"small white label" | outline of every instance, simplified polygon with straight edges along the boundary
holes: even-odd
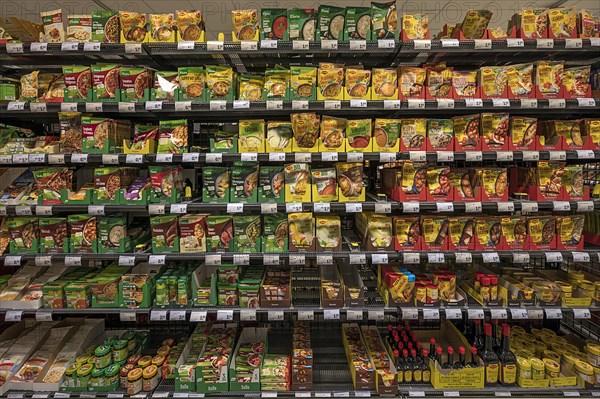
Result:
[[[289,264],[295,266],[301,266],[305,265],[306,261],[306,257],[304,253],[301,253],[297,254],[290,254],[289,257]]]
[[[520,107],[526,109],[538,108],[538,100],[536,99],[520,99]]]
[[[44,102],[37,102],[33,103],[30,103],[29,108],[30,106],[30,112],[47,112],[47,104]]]
[[[375,254],[371,254],[371,260],[373,264],[388,264],[389,260],[388,258],[388,254],[383,254],[373,253]]]
[[[224,49],[224,43],[221,41],[207,41],[207,51],[223,51]]]
[[[568,201],[552,201],[553,205],[553,210],[556,211],[570,211],[571,209],[570,202]]]
[[[444,391],[444,397],[459,397],[460,395],[459,391]]]
[[[465,106],[468,107],[483,107],[483,102],[481,98],[466,98],[465,101]]]
[[[0,205],[0,215],[5,216],[7,215],[7,209],[5,205]]]
[[[69,102],[64,102],[60,104],[61,112],[77,112],[78,107],[77,103]]]
[[[569,391],[565,390],[564,392],[563,390],[563,396],[568,397],[579,397],[581,396],[580,392],[575,390],[571,391]],[[581,40],[580,38],[579,40]]]
[[[385,317],[384,312],[383,310],[368,310],[368,320],[383,321]]]
[[[170,318],[169,316],[170,321],[186,321],[186,311],[184,310],[171,310],[170,313]]]
[[[25,107],[25,102],[16,101],[12,101],[8,103],[7,107],[7,111],[23,111]]]
[[[262,203],[261,206],[261,214],[272,214],[277,213],[277,204],[275,203]]]
[[[80,256],[66,256],[64,260],[65,267],[66,266],[81,266],[82,264],[82,257]]]
[[[437,202],[436,205],[437,212],[454,212],[454,204],[451,202]]]
[[[386,214],[391,213],[392,209],[392,204],[387,202],[383,203],[376,202],[375,205],[375,213],[384,214]]]
[[[431,40],[425,39],[427,40],[413,40],[415,50],[430,50],[431,48]]]
[[[5,321],[10,322],[16,322],[21,321],[23,312],[22,310],[7,310],[5,314]]]
[[[338,309],[324,309],[324,319],[327,320],[339,320],[340,318],[340,310]]]
[[[405,320],[417,320],[418,318],[418,309],[414,308],[406,308],[402,309],[402,319]]]
[[[443,311],[445,311],[446,319],[451,320],[457,320],[462,319],[462,310],[460,309],[447,308]]]
[[[534,201],[523,201],[525,202],[521,202],[521,211],[524,213],[537,213],[538,211],[538,203]]]
[[[227,213],[243,213],[244,209],[244,204],[242,203],[228,203],[227,206]]]
[[[177,43],[177,50],[194,50],[195,46],[195,42],[193,41],[181,41]]]
[[[47,52],[47,46],[48,44],[44,42],[32,42],[30,45],[30,51],[33,52]],[[84,46],[84,51],[85,49],[85,44]]]
[[[94,102],[90,103],[86,103],[85,106],[86,112],[102,112],[103,110],[103,104],[98,102]]]
[[[257,319],[257,314],[256,309],[252,308],[246,308],[240,310],[240,320],[243,321],[256,321]]]
[[[226,109],[226,107],[227,101],[223,100],[211,100],[209,103],[209,109],[212,111],[225,111]]]
[[[222,163],[223,161],[223,154],[221,153],[207,153],[205,159],[207,164],[208,163]]]
[[[6,45],[6,49],[8,54],[21,54],[24,52],[22,43],[7,43]]]
[[[349,49],[352,50],[366,50],[367,44],[366,45],[366,40],[350,40],[349,43]]]
[[[542,309],[536,308],[538,309],[529,309],[527,310],[528,318],[534,320],[543,319],[543,315],[544,315],[543,309]]]
[[[142,51],[142,47],[141,43],[125,43],[125,53],[130,54],[140,54]]]
[[[44,267],[51,266],[52,264],[52,260],[51,256],[36,256],[35,261],[35,265],[38,267]]]
[[[419,264],[420,262],[420,254],[418,253],[402,253],[403,261],[404,264]]]
[[[378,48],[383,49],[394,49],[395,47],[395,41],[392,39],[379,39],[378,42]]]
[[[595,154],[593,150],[576,150],[577,158],[580,159],[591,159],[595,158]]]
[[[566,151],[549,151],[549,159],[551,160],[555,160],[562,161],[566,160]]]
[[[484,317],[484,313],[483,309],[468,309],[468,317],[470,320],[479,319],[483,319]]]
[[[397,153],[395,152],[380,152],[379,155],[379,161],[383,163],[391,162],[395,162],[397,158]]]
[[[236,265],[244,266],[245,265],[249,265],[250,263],[250,255],[248,254],[234,254],[233,257],[233,263]]]
[[[48,398],[50,394],[48,393],[36,393],[32,395],[32,399],[46,399]]]
[[[309,41],[301,40],[294,40],[292,44],[292,46],[293,50],[298,51],[305,51],[310,49],[310,43]]]
[[[269,161],[272,162],[283,162],[286,160],[286,156],[285,153],[277,152],[275,153],[269,153]]]
[[[539,161],[539,151],[523,151],[522,154],[523,161]]]
[[[341,108],[341,101],[337,100],[325,100],[323,103],[325,111],[326,110],[340,110]]]
[[[366,108],[368,104],[367,100],[365,99],[351,99],[350,102],[350,107],[353,108]]]
[[[495,396],[498,397],[509,397],[511,396],[511,392],[509,391],[494,391]]]
[[[199,162],[199,153],[183,153],[182,156],[182,162],[193,163]]]
[[[484,50],[488,50],[492,48],[492,40],[488,39],[475,39],[474,42],[474,47],[475,49]]]
[[[263,254],[263,261],[264,265],[271,266],[278,266],[280,263],[280,258],[279,254]]]
[[[142,164],[143,162],[143,155],[141,154],[127,154],[126,157],[126,163],[129,164]]]
[[[581,49],[583,45],[583,42],[581,38],[569,38],[565,39],[565,48],[570,48]]]
[[[118,165],[119,163],[119,155],[117,154],[102,154],[102,164],[107,165]]]
[[[425,308],[427,309],[423,309],[423,319],[426,320],[439,320],[440,318],[440,314],[439,309],[429,309]]]
[[[165,213],[165,205],[163,204],[150,204],[148,207],[149,214],[152,215],[164,215]]]
[[[425,162],[426,160],[426,151],[410,151],[409,153],[409,157],[410,161],[415,162]]]
[[[347,213],[358,213],[362,212],[362,203],[346,203],[345,205],[345,209]]]
[[[352,309],[347,309],[346,314],[346,320],[349,321],[362,321],[364,316],[362,310]]]
[[[156,154],[156,162],[159,163],[172,163],[173,161],[173,154],[164,154],[160,153],[162,154]]]
[[[384,110],[397,110],[401,108],[401,101],[399,100],[384,100]]]
[[[314,203],[313,207],[313,211],[316,213],[330,213],[331,209],[330,203],[322,203],[318,202],[320,203]]]
[[[148,263],[151,265],[165,265],[166,263],[166,255],[150,255],[148,259]]]
[[[297,163],[310,163],[311,161],[311,153],[295,153],[295,157],[294,155],[295,161]]]
[[[217,266],[221,265],[222,261],[222,259],[221,254],[206,254],[205,257],[205,264],[208,266]]]
[[[71,162],[74,163],[88,163],[88,154],[72,154],[71,157]]]
[[[566,106],[566,100],[561,98],[562,99],[548,99],[548,107],[551,108],[565,108]]]
[[[0,155],[0,163],[5,164],[9,164],[13,163],[13,157],[10,155]]]
[[[282,110],[283,108],[283,101],[279,100],[268,100],[270,101],[266,101],[266,109],[269,110]]]
[[[39,205],[37,206],[36,207],[36,212],[35,212],[37,216],[51,216],[52,214],[52,206],[43,206]]]
[[[336,152],[323,152],[321,158],[322,161],[325,162],[337,162],[338,160],[338,153]]]
[[[456,253],[455,254],[455,262],[458,263],[472,263],[472,254],[467,252],[458,252]]]
[[[61,51],[78,51],[79,45],[79,43],[77,42],[63,42],[61,45]]]
[[[515,210],[514,203],[512,202],[498,202],[497,205],[498,212],[512,212]]]
[[[546,261],[550,263],[554,262],[558,263],[563,261],[563,257],[561,252],[545,252],[545,255]]]
[[[554,47],[554,39],[538,39],[540,38],[536,39],[536,47],[539,48],[546,49],[550,49]]]
[[[441,43],[443,48],[455,48],[459,47],[460,44],[458,39],[441,39]]]
[[[271,321],[283,321],[284,319],[284,311],[282,310],[269,310],[267,314],[268,316],[268,320]]]
[[[466,202],[465,205],[465,212],[468,213],[481,213],[482,211],[482,203],[480,202]]]
[[[171,204],[170,209],[170,213],[173,214],[183,214],[187,213],[187,204]]]
[[[298,398],[310,398],[311,396],[311,392],[307,392],[297,391],[299,392],[295,392],[295,397]]]
[[[250,107],[250,101],[248,100],[234,100],[233,103],[233,109],[249,109]]]
[[[286,213],[293,213],[302,212],[303,208],[303,204],[301,203],[286,203]]]
[[[466,151],[465,154],[465,160],[468,162],[478,162],[482,161],[483,157],[483,153],[480,151]]]
[[[180,112],[191,111],[192,109],[192,102],[190,101],[177,101],[174,106],[176,112]]]
[[[522,308],[510,308],[511,317],[513,320],[517,320],[528,319],[528,314],[526,309]]]
[[[118,261],[119,266],[134,266],[135,264],[136,259],[135,255],[133,256],[128,256],[120,255]]]
[[[416,391],[410,390],[408,391],[409,397],[423,397],[425,396],[425,392],[423,391]]]
[[[435,252],[433,253],[427,253],[428,261],[428,263],[444,263],[445,261],[445,257],[444,253],[439,252]]]
[[[21,206],[16,206],[15,208],[15,212],[17,216],[30,216],[33,214],[32,211],[31,207],[28,205],[25,205]]]
[[[530,261],[530,257],[529,253],[513,253],[513,263],[518,264],[528,264]]]
[[[594,209],[594,202],[592,201],[578,201],[577,204],[577,211],[580,212],[592,212]]]
[[[359,254],[350,253],[349,256],[349,264],[354,265],[359,265],[366,264],[366,255],[361,253]]]
[[[262,40],[261,41],[261,49],[277,49],[277,40],[264,39]]]
[[[425,109],[425,100],[421,99],[407,99],[408,110],[409,109]]]
[[[120,317],[120,321],[123,322],[135,322],[136,320],[136,312],[134,311],[120,311],[119,315]]]
[[[118,112],[122,113],[126,113],[135,112],[135,103],[131,102],[119,102],[118,105]]]
[[[600,47],[600,38],[589,38],[590,42],[590,46],[595,47]],[[600,396],[600,395],[596,395],[599,396]]]
[[[371,397],[371,392],[369,391],[355,391],[355,396],[358,397]]]
[[[510,107],[510,100],[506,98],[494,98],[493,97],[492,102],[493,107]]]
[[[103,205],[89,205],[88,208],[88,215],[99,216],[105,215],[105,206]]]
[[[589,253],[585,252],[572,252],[572,257],[574,262],[580,262],[589,263],[590,261],[590,257]]]
[[[436,151],[437,161],[440,162],[453,162],[454,160],[454,152],[450,151]]]
[[[230,309],[220,309],[218,310],[217,311],[217,320],[220,321],[233,321],[234,311]]]
[[[25,164],[29,163],[29,156],[26,154],[14,154],[12,158],[13,163],[18,164]]]
[[[575,308],[574,310],[573,308],[574,318],[577,319],[590,319],[591,317],[591,313],[589,309],[585,308]]]
[[[163,102],[161,101],[147,101],[145,104],[145,110],[150,111],[158,110],[162,110]]]
[[[101,51],[101,43],[99,42],[85,42],[83,46],[83,51],[88,52],[97,52]]]
[[[207,311],[192,311],[190,315],[190,322],[205,322],[207,317]],[[243,309],[246,310],[248,309]]]
[[[507,46],[508,48],[515,47],[524,47],[524,40],[521,38],[507,38],[506,40]]]
[[[254,41],[241,41],[240,45],[241,51],[257,51],[258,49],[258,42]]]
[[[484,264],[485,263],[497,263],[500,261],[499,254],[496,252],[483,252],[482,255]]]
[[[549,319],[559,319],[559,320],[563,318],[562,311],[560,308],[546,308],[544,309],[546,316],[546,318]]]
[[[350,396],[350,392],[334,392],[333,395],[335,397],[348,397]]]
[[[305,100],[293,100],[292,103],[292,109],[295,110],[308,110],[309,108],[309,101]]]
[[[336,40],[322,40],[321,43],[321,49],[326,50],[337,50],[338,48],[338,41]]]
[[[402,209],[404,213],[419,213],[420,211],[420,204],[417,202],[406,202],[402,203]]]
[[[450,99],[440,98],[441,99],[436,99],[438,109],[454,109],[455,105],[454,99]]]
[[[150,321],[167,321],[168,311],[169,310],[152,310],[150,314]]]
[[[70,398],[70,393],[64,392],[58,392],[54,393],[54,398],[59,399],[66,399]]]
[[[320,398],[327,398],[331,397],[331,392],[315,392],[315,397]]]
[[[334,261],[333,260],[333,255],[329,254],[318,254],[316,259],[317,261],[317,265],[325,265],[325,266],[329,265],[333,265]]]
[[[578,98],[577,100],[579,108],[580,107],[595,107],[596,103],[594,98]]]

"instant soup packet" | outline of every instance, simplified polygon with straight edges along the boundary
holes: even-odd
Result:
[[[202,170],[202,180],[203,184],[202,193],[202,202],[229,202],[230,198],[231,176],[231,172],[229,168],[225,167],[209,166],[205,166]]]
[[[201,42],[205,41],[205,25],[202,13],[200,10],[176,10],[176,18],[175,25],[177,28],[177,41],[188,41]]]
[[[347,120],[343,118],[336,118],[327,116],[323,116],[321,121],[320,130],[319,151],[345,151],[345,132]]]
[[[180,154],[188,151],[188,127],[186,118],[181,120],[161,121],[160,120],[159,129],[157,153],[163,153]]]
[[[398,99],[398,73],[396,68],[374,68],[372,71],[372,88],[371,99],[377,100]]]
[[[367,7],[346,7],[345,24],[343,35],[344,40],[366,40],[370,38],[371,34],[371,10]]]
[[[314,250],[315,246],[314,237],[315,239],[315,220],[312,213],[308,212],[303,213],[294,213],[288,214],[289,242],[289,250],[293,252]]]
[[[265,133],[265,121],[261,119],[255,120],[239,120],[239,133],[238,144],[240,152],[256,152],[261,153],[265,151],[264,141]]]
[[[300,113],[296,114],[291,114],[291,118],[293,133],[292,151],[305,151],[314,152],[318,151],[318,145],[319,129],[320,125],[319,118],[315,113]]]
[[[262,9],[261,11],[261,22],[260,39],[281,40],[289,40],[288,21],[288,9]]]
[[[263,235],[262,239],[263,247],[263,252],[283,252],[288,250],[288,219],[286,215],[282,214],[268,214],[263,216]]]
[[[174,14],[170,13],[166,14],[149,14],[150,22],[150,29],[149,42],[175,42],[175,19]]]
[[[372,129],[372,124],[370,119],[361,119],[357,120],[348,120],[346,126],[346,151],[368,152],[372,151],[371,133]]]
[[[265,144],[266,148],[266,152],[291,152],[292,146],[293,130],[292,123],[288,121],[271,121],[267,123],[267,132]]]
[[[41,13],[41,17],[43,26],[43,37],[42,41],[48,43],[61,43],[65,41],[65,33],[64,29],[63,20],[62,10],[58,9]]]
[[[289,36],[289,41],[299,40],[315,41],[316,34],[318,29],[317,22],[317,10],[311,8],[305,9],[294,8],[288,10]]]
[[[343,39],[343,34],[345,22],[345,9],[341,7],[330,6],[326,5],[320,5],[318,12],[318,25],[319,29],[317,37],[317,41],[326,40],[339,40]]]
[[[233,26],[232,37],[232,41],[257,41],[259,38],[259,22],[258,11],[255,9],[249,9],[247,10],[232,10],[232,17]]]
[[[149,34],[147,30],[147,23],[146,14],[142,13],[125,11],[119,11],[119,15],[121,27],[121,43],[135,42],[140,43],[149,41]]]
[[[365,189],[363,185],[363,163],[336,163],[336,174],[339,188],[338,193],[340,202],[357,201],[365,201]]]
[[[378,152],[384,151],[387,152],[398,152],[400,146],[399,139],[400,141],[401,119],[386,119],[376,118],[373,124],[373,151]]]
[[[118,102],[120,99],[120,70],[121,66],[117,64],[96,64],[91,66],[92,78],[92,97],[93,101],[108,102]]]
[[[288,88],[290,80],[290,70],[278,65],[274,68],[265,70],[264,96],[265,100],[276,99],[282,100],[288,98]]]
[[[351,67],[345,69],[345,82],[344,99],[371,99],[371,71],[360,68],[349,68]]]
[[[378,3],[372,2],[371,5],[371,40],[386,39],[398,39],[399,34],[397,10],[395,1],[391,1],[384,3]]]
[[[204,68],[200,67],[178,67],[179,93],[179,98],[182,100],[187,100],[200,101],[204,100],[206,77],[206,72]]]
[[[82,15],[68,15],[67,34],[66,41],[71,42],[89,42],[92,37],[92,16],[87,14]]]
[[[119,43],[120,39],[120,24],[118,12],[107,10],[94,10],[92,13],[92,41],[107,43]]]
[[[260,75],[255,75],[243,74],[238,77],[238,100],[259,101],[262,99],[263,95],[264,81],[264,77]]]
[[[307,164],[302,164],[299,163],[295,164],[290,164],[285,166],[285,202],[311,202],[311,183],[310,166]]]
[[[312,181],[312,197],[313,202],[326,202],[337,201],[338,197],[338,188],[335,168],[323,168],[319,169],[311,169]]]
[[[232,67],[222,66],[216,66],[206,65],[206,84],[208,92],[206,100],[216,99],[225,100],[233,100],[235,91],[234,88],[234,76]]]
[[[318,70],[317,81],[318,86],[317,99],[320,100],[342,100],[344,97],[343,85],[344,81],[344,70],[343,66],[329,63],[321,63]]]
[[[291,76],[291,85],[290,83],[292,100],[316,100],[316,94],[317,68],[313,67],[290,66]]]

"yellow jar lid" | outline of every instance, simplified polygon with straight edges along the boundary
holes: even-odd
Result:
[[[531,368],[531,364],[530,363],[526,358],[519,356],[516,357],[517,363],[519,368],[526,370],[530,369]]]
[[[594,374],[594,370],[592,366],[588,363],[581,361],[577,361],[576,360],[575,365],[576,370],[584,374],[588,375],[592,375]]]
[[[543,342],[539,341],[537,341],[535,347],[536,345],[536,350],[542,352],[547,349],[548,346]]]
[[[600,356],[600,345],[596,344],[588,343],[585,348],[587,351],[587,352],[597,356]]]
[[[588,280],[579,280],[578,283],[579,287],[585,290],[595,290],[595,284],[592,282]]]
[[[568,283],[561,280],[558,280],[554,282],[562,291],[572,291],[572,285]]]
[[[145,356],[143,356],[140,360],[139,358],[138,365],[140,367],[145,368],[145,367],[150,365],[152,361],[152,356],[148,355]]]
[[[568,352],[574,353],[579,352],[579,348],[578,348],[574,345],[567,343],[564,345],[565,350],[570,351]]]
[[[77,372],[77,376],[82,377],[91,374],[92,370],[95,367],[91,364],[85,364],[78,368]]]
[[[542,328],[542,332],[546,334],[553,335],[551,336],[556,336],[556,332],[547,328]]]
[[[579,361],[577,357],[569,353],[564,353],[563,355],[563,359],[566,363],[570,364],[574,364],[578,361]]]
[[[552,359],[548,358],[544,358],[543,361],[544,364],[546,369],[553,372],[559,372],[560,370],[560,366],[557,362]]]
[[[538,358],[534,357],[532,357],[528,359],[533,369],[542,370],[544,369],[544,362]]]
[[[549,350],[544,350],[543,353],[543,357],[546,358],[552,359],[556,361],[560,361],[560,355],[557,353],[553,351]]]
[[[154,377],[155,376],[156,376],[158,369],[156,365],[151,365],[143,369],[143,378],[145,379],[149,379]]]
[[[515,327],[511,327],[511,334],[520,334],[525,333],[525,329],[520,326],[513,326]]]
[[[137,380],[141,378],[142,376],[142,369],[138,368],[134,368],[133,370],[129,371],[127,375],[128,381],[130,381],[132,382]]]
[[[528,359],[532,357],[533,357],[533,353],[527,349],[521,349],[518,351],[518,355],[524,357]]]
[[[584,273],[580,272],[576,270],[569,270],[568,273],[569,277],[574,278],[580,280],[584,279],[585,277]]]

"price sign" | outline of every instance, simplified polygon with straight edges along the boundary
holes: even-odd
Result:
[[[322,155],[321,160],[324,162],[337,162],[338,160],[338,153],[336,152],[323,152]]]
[[[517,320],[528,319],[528,314],[526,309],[522,308],[510,308],[511,317],[513,320]]]
[[[401,101],[399,100],[384,100],[384,110],[397,110],[401,108]]]
[[[497,205],[498,212],[512,212],[515,210],[513,202],[498,202]]]
[[[313,321],[314,319],[314,312],[311,310],[298,310],[298,320],[301,321]]]
[[[191,111],[192,109],[192,102],[190,101],[178,101],[174,103],[175,110],[176,112],[180,112]]]
[[[47,104],[44,102],[37,103],[33,102],[34,103],[30,103],[29,107],[31,112],[47,112]]]
[[[83,51],[88,52],[97,52],[101,51],[101,43],[99,42],[85,42],[83,46]]]
[[[283,108],[283,101],[277,100],[278,101],[271,100],[270,101],[266,101],[266,109],[269,110],[282,110]]]
[[[170,311],[170,318],[169,316],[170,321],[186,321],[186,311],[184,310],[175,310],[175,309]]]
[[[29,156],[26,154],[16,154],[12,156],[12,163],[17,164],[25,164],[29,163]]]
[[[182,155],[182,162],[186,163],[195,163],[199,162],[199,153],[185,153],[183,154]]]
[[[281,153],[277,152],[278,153],[269,153],[269,161],[272,162],[284,162],[286,159],[286,157],[285,153]]]
[[[244,204],[242,203],[228,203],[227,206],[227,213],[243,213],[244,209]]]
[[[165,205],[163,204],[152,204],[148,205],[148,210],[150,215],[164,215],[165,213]]]
[[[461,309],[457,309],[447,308],[443,311],[445,311],[446,319],[451,320],[458,320],[462,319],[462,311]]]
[[[425,100],[421,99],[407,99],[407,104],[409,109],[425,109]]]
[[[455,103],[453,99],[436,99],[438,109],[454,109],[455,105]]]
[[[66,256],[64,260],[65,267],[66,266],[81,266],[82,264],[82,257],[80,256]]]
[[[397,153],[395,152],[380,152],[379,155],[379,161],[383,163],[394,162],[396,161],[397,157]]]
[[[48,321],[52,321],[52,311],[50,310],[37,310],[35,316],[36,321],[43,322]]]
[[[392,209],[392,204],[390,203],[382,203],[376,202],[375,205],[375,213],[384,214],[386,214],[391,213]]]
[[[223,161],[223,154],[221,153],[207,153],[205,159],[207,164],[208,163],[222,163]]]
[[[420,257],[419,253],[402,253],[403,261],[404,264],[419,264],[420,262]]]
[[[560,308],[546,308],[544,309],[546,316],[546,318],[549,319],[557,319],[559,320],[563,318],[562,311]]]
[[[241,41],[240,43],[240,47],[241,51],[257,51],[258,47],[258,43],[255,41]]]
[[[511,48],[514,47],[524,47],[524,40],[521,38],[508,38],[506,39],[507,47]]]
[[[352,265],[359,265],[366,264],[366,255],[361,253],[362,254],[358,254],[350,253],[349,256],[349,263]]]
[[[327,398],[331,397],[331,392],[315,392],[315,397],[320,398]]]
[[[500,261],[499,254],[496,252],[484,252],[483,254],[482,252],[483,262],[486,263],[497,263]]]
[[[135,103],[129,102],[119,102],[118,105],[118,112],[123,113],[128,113],[135,112]]]
[[[134,311],[120,311],[119,315],[121,323],[122,322],[135,322],[136,320],[136,312]]]
[[[572,252],[572,257],[574,262],[578,262],[589,263],[590,261],[590,257],[589,253],[585,252]]]
[[[261,214],[272,214],[277,213],[277,204],[275,203],[262,203],[261,206]]]
[[[133,256],[128,256],[120,255],[118,261],[119,266],[134,266],[135,264],[135,259],[136,261],[135,255]]]
[[[468,317],[471,320],[479,319],[483,319],[484,317],[484,313],[483,309],[467,309]]]
[[[553,210],[556,211],[570,211],[571,209],[570,202],[568,201],[552,201],[553,205]]]
[[[150,321],[167,321],[168,311],[169,310],[152,310],[150,314]]]
[[[550,49],[554,47],[554,39],[538,39],[540,38],[536,39],[536,48],[546,49]]]
[[[566,107],[566,103],[565,99],[548,99],[548,107],[551,108],[564,108]]]
[[[35,265],[39,267],[44,267],[51,266],[52,264],[52,257],[50,256],[36,256],[35,261]]]
[[[195,311],[195,310],[191,312],[190,317],[190,322],[205,322],[207,318],[207,311]],[[243,309],[246,310],[248,309]]]
[[[600,47],[600,38],[589,38],[590,42],[590,46],[595,47]],[[596,396],[600,396],[600,395],[594,395]]]
[[[141,154],[127,154],[126,157],[126,163],[129,164],[142,164],[143,162],[143,155]]]
[[[148,263],[151,265],[165,265],[166,263],[166,255],[150,255],[148,259]]]
[[[286,213],[293,213],[302,212],[303,208],[302,203],[286,203]]]
[[[181,41],[177,43],[177,50],[181,51],[182,50],[194,50],[195,46],[195,42],[193,41]]]
[[[297,391],[299,392],[295,392],[295,397],[298,398],[310,398],[311,396],[311,392],[307,392]]]
[[[102,154],[102,164],[107,165],[118,165],[119,163],[119,155],[117,154]]]
[[[77,112],[78,107],[77,103],[65,102],[64,102],[60,104],[61,112]]]
[[[483,107],[483,102],[481,98],[466,98],[465,101],[465,106],[468,107]]]
[[[243,321],[256,321],[257,319],[257,314],[256,309],[250,308],[240,309],[240,320]]]
[[[30,51],[33,52],[47,52],[47,43],[37,42],[32,42],[30,45]]]
[[[536,99],[520,99],[520,107],[523,109],[528,109],[537,108],[538,106],[538,100]]]
[[[495,396],[498,397],[509,397],[511,396],[511,392],[509,391],[494,391]]]
[[[66,392],[58,392],[54,393],[54,398],[59,399],[69,399],[70,397],[70,393]]]
[[[346,320],[349,321],[362,321],[364,316],[363,315],[363,311],[361,310],[347,309],[346,314]]]
[[[206,254],[205,257],[205,264],[208,266],[217,266],[221,265],[222,261],[222,259],[221,254]]]
[[[234,100],[233,103],[233,109],[249,109],[250,107],[250,101],[248,100]]]
[[[85,103],[85,106],[86,112],[102,112],[103,110],[103,105],[104,104],[95,102],[96,103]]]
[[[423,319],[426,320],[439,320],[440,318],[440,313],[439,309],[423,309]]]
[[[465,154],[465,158],[467,162],[478,162],[482,161],[483,157],[483,153],[480,151],[466,151]]]
[[[460,45],[460,43],[458,39],[441,39],[441,44],[443,48],[458,48]]]
[[[564,390],[563,392],[563,396],[568,397],[580,397],[581,395],[579,391],[570,391]]]
[[[436,205],[437,212],[454,212],[454,204],[451,202],[437,202]]]
[[[593,159],[595,158],[595,154],[593,150],[576,150],[577,158],[580,159]]]
[[[406,202],[402,203],[402,209],[404,213],[419,213],[420,211],[420,204],[417,202]]]
[[[512,151],[497,151],[496,154],[496,160],[502,162],[513,161],[514,157],[514,155]]]
[[[482,203],[480,202],[466,202],[465,205],[465,212],[468,213],[481,213],[482,211]]]
[[[234,311],[231,309],[221,309],[217,310],[217,320],[220,321],[233,321],[233,315]]]
[[[335,392],[333,393],[334,397],[348,397],[350,396],[350,392]]]
[[[371,392],[369,391],[355,391],[355,397],[371,397]]]
[[[79,43],[77,42],[63,42],[61,45],[61,51],[78,51],[79,45]]]
[[[577,211],[580,212],[592,212],[594,209],[594,202],[592,201],[578,201],[577,204]]]
[[[518,264],[528,264],[530,261],[530,257],[529,253],[513,253],[513,263]]]
[[[295,156],[295,162],[298,163],[310,163],[311,161],[311,154],[309,153],[296,153]]]
[[[163,102],[161,101],[147,101],[145,104],[145,110],[147,111],[162,110]]]
[[[551,160],[555,160],[562,161],[566,160],[566,151],[549,151],[549,159]]]
[[[284,319],[284,311],[282,310],[269,310],[267,314],[268,316],[268,320],[271,321],[283,321]]]
[[[569,38],[565,39],[565,48],[570,48],[581,49],[583,44],[582,39],[580,38]]]
[[[313,207],[313,211],[316,213],[330,213],[330,203],[314,203]]]
[[[338,309],[324,309],[324,319],[327,320],[339,320],[340,318],[340,310]]]
[[[305,254],[301,253],[302,254],[290,254],[289,257],[289,264],[293,266],[301,266],[305,265],[306,261],[306,259]]]
[[[454,161],[454,152],[452,151],[436,151],[437,161],[440,162],[450,162]]]
[[[351,99],[350,102],[350,107],[353,108],[366,108],[368,104],[367,100],[365,99]]]
[[[221,41],[207,41],[207,51],[222,52],[224,49],[224,43]]]
[[[385,317],[384,312],[383,310],[368,310],[368,320],[383,321]]]
[[[388,256],[387,254],[378,254],[376,253],[371,255],[371,260],[373,264],[388,264],[389,261]]]
[[[410,151],[409,153],[409,157],[410,161],[415,162],[425,162],[426,160],[426,151]]]
[[[293,100],[292,103],[292,109],[295,110],[308,110],[309,108],[309,101],[305,100]]]
[[[460,397],[460,395],[459,391],[444,391],[444,397]]]
[[[183,214],[187,213],[187,204],[172,204],[170,207],[170,213],[175,214]]]
[[[440,253],[437,252],[433,253],[429,253],[427,254],[428,258],[428,263],[444,263],[445,261],[445,257],[444,253]]]
[[[523,151],[522,153],[523,161],[539,161],[539,151]]]
[[[349,49],[352,50],[358,50],[363,51],[361,50],[366,50],[367,47],[366,40],[350,40],[349,43]]]
[[[251,152],[249,153],[242,153],[241,156],[241,161],[244,162],[257,162],[258,160],[258,153]]]
[[[324,50],[337,50],[338,48],[338,41],[336,40],[322,40],[321,43],[321,49]]]
[[[529,201],[525,202],[521,202],[521,211],[524,213],[537,213],[538,211],[538,203],[534,201]]]
[[[557,263],[561,262],[563,261],[563,257],[561,252],[545,252],[545,257],[547,262],[552,263],[556,262]]]
[[[418,320],[418,309],[414,308],[405,308],[403,309],[402,310],[402,319],[405,320]]]
[[[293,50],[298,51],[305,51],[310,49],[310,43],[309,41],[301,40],[294,40],[292,44],[292,46]]]
[[[173,154],[156,154],[156,158],[155,158],[157,163],[172,163],[173,161]]]
[[[26,206],[16,206],[15,208],[15,212],[17,216],[29,216],[33,214],[32,211],[31,207],[28,205],[24,205]]]
[[[543,309],[538,309],[529,309],[527,310],[528,318],[531,319],[535,320],[539,319],[543,319],[543,315],[544,315]]]
[[[362,212],[362,203],[346,203],[345,205],[345,209],[347,213],[358,213]]]
[[[9,255],[4,258],[4,266],[20,266],[21,264],[21,256],[13,256]]]
[[[484,50],[490,50],[492,47],[492,40],[488,39],[475,39],[474,42],[474,47],[475,49]]]
[[[430,50],[431,48],[431,40],[413,40],[415,50]]]
[[[392,39],[379,39],[378,42],[378,48],[383,49],[394,49],[395,47],[395,41]]]
[[[142,52],[142,47],[141,43],[125,43],[125,53],[130,54],[141,54]]]
[[[212,111],[225,111],[227,102],[223,100],[211,100],[209,103],[209,109]]]
[[[595,107],[596,103],[594,98],[579,98],[577,99],[578,103],[578,106],[581,107]]]
[[[333,265],[333,255],[327,254],[323,254],[325,255],[318,254],[316,260],[317,258],[317,265]]]
[[[573,311],[575,320],[576,319],[590,319],[591,317],[591,313],[589,309],[585,308],[574,308]]]
[[[21,321],[22,317],[23,311],[19,310],[7,310],[5,314],[5,321],[8,322],[16,322]]]
[[[458,252],[456,253],[455,254],[455,262],[458,263],[472,263],[472,254],[468,252]]]
[[[234,254],[233,257],[233,263],[236,265],[249,265],[250,261],[250,255],[248,254]]]
[[[340,110],[341,108],[341,101],[337,100],[325,100],[323,104],[325,110]]]
[[[8,103],[7,107],[7,111],[23,111],[25,107],[25,102],[16,101],[12,101]]]
[[[264,254],[263,257],[263,263],[266,265],[279,265],[280,263],[280,258],[279,254]]]

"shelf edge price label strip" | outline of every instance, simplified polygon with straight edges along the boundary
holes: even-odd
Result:
[[[544,309],[546,316],[547,319],[552,319],[559,320],[563,318],[562,310],[559,308],[546,308]]]
[[[338,308],[334,309],[324,309],[323,311],[325,320],[340,320],[340,309],[336,309]]]
[[[299,308],[297,315],[298,320],[301,321],[313,321],[314,319],[314,311],[312,310],[300,310]]]
[[[503,320],[508,318],[507,311],[505,308],[501,308],[497,309],[495,308],[491,308],[490,311],[491,319],[498,320]]]
[[[257,320],[257,316],[256,309],[252,308],[249,308],[245,309],[241,309],[240,312],[240,320],[243,321],[255,321]]]
[[[423,309],[423,319],[426,320],[439,320],[440,318],[440,313],[439,309]]]
[[[446,308],[444,309],[445,315],[447,320],[458,320],[462,319],[462,310],[458,308]]]
[[[205,322],[207,318],[207,311],[199,311],[193,310],[190,315],[190,322]]]
[[[346,312],[346,320],[349,321],[362,321],[364,316],[363,311],[362,309],[347,309]]]

